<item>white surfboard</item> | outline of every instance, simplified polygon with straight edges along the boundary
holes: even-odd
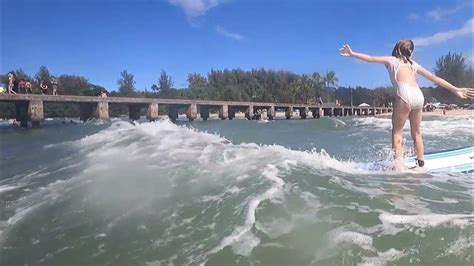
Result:
[[[428,153],[426,153],[424,157],[425,163],[424,167],[417,167],[415,161],[415,157],[407,157],[404,162],[405,169],[401,170],[401,172],[426,173],[428,172],[433,173],[469,173],[474,172],[474,147],[466,147],[464,148],[446,150]],[[363,168],[370,171],[381,172],[390,172],[393,168],[393,162],[382,161],[381,162],[377,162],[366,165]]]
[[[466,147],[464,148],[446,150],[428,153],[424,155],[425,164],[424,168],[429,172],[443,172],[448,173],[465,172],[469,173],[474,171],[474,147]],[[410,169],[416,167],[415,162],[415,157],[410,157],[405,160],[405,166]]]

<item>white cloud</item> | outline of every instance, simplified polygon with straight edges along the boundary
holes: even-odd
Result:
[[[429,11],[422,15],[417,13],[411,13],[408,15],[408,19],[413,20],[417,20],[423,17],[425,17],[431,19],[435,21],[439,21],[447,18],[448,17],[453,15],[462,10],[471,9],[472,11],[473,6],[473,2],[469,0],[466,1],[455,4],[456,3],[451,3],[452,8],[442,8],[438,7],[435,9]]]
[[[472,18],[466,22],[463,27],[453,30],[443,32],[439,32],[431,36],[421,37],[417,37],[413,38],[413,42],[414,42],[416,46],[427,46],[448,41],[448,40],[468,35],[472,35],[474,32],[474,18]]]
[[[168,2],[176,6],[177,6],[181,7],[189,18],[193,18],[205,15],[206,12],[223,2],[223,0],[168,0]]]
[[[436,9],[429,11],[426,15],[431,18],[437,21],[454,14],[463,9],[468,8],[466,7],[472,8],[472,2],[470,1],[466,1],[464,2],[459,4],[451,8],[442,8],[444,9],[437,7]]]
[[[237,40],[239,41],[243,39],[244,37],[241,35],[240,34],[231,32],[220,26],[216,26],[215,29],[215,31],[219,34],[231,39]]]

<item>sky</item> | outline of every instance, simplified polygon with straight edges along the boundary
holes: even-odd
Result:
[[[299,74],[334,70],[339,80],[338,86],[364,86],[370,88],[390,85],[389,78],[383,66],[365,63],[339,55],[338,50],[342,44],[349,43],[354,51],[377,55],[390,55],[396,40],[407,38],[415,41],[414,59],[421,65],[431,70],[435,67],[436,60],[449,52],[462,53],[470,65],[473,61],[473,40],[474,24],[473,5],[470,0],[288,0],[1,0],[1,73],[20,68],[33,77],[41,65],[46,65],[53,75],[72,74],[85,76],[92,83],[103,86],[110,90],[116,90],[120,72],[125,69],[134,74],[137,89],[142,90],[157,83],[161,70],[165,70],[172,78],[176,88],[187,87],[187,74],[194,73],[207,74],[211,69],[236,68],[247,70],[261,68],[290,71]],[[418,77],[419,85],[430,86],[430,82]]]

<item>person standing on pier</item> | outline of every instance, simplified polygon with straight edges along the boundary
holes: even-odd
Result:
[[[16,94],[18,90],[18,82],[16,78],[16,76],[14,72],[10,72],[9,74],[8,72],[8,77],[9,81],[8,86],[8,93],[11,94]]]
[[[52,86],[52,95],[57,95],[57,88],[58,84],[57,80],[53,77],[50,81]]]
[[[321,96],[319,96],[318,99],[318,103],[321,105],[323,105],[323,101]]]
[[[419,74],[436,84],[450,91],[457,96],[464,99],[470,99],[474,98],[474,89],[470,88],[458,88],[441,78],[436,76],[415,62],[412,57],[414,49],[414,44],[412,40],[400,40],[395,44],[391,56],[372,56],[357,52],[353,52],[351,48],[348,44],[344,44],[339,50],[342,56],[353,57],[367,62],[384,64],[388,71],[392,83],[396,91],[396,98],[392,115],[392,148],[395,154],[395,169],[401,169],[403,162],[403,149],[402,144],[404,123],[409,119],[412,139],[413,139],[416,153],[416,164],[420,167],[424,167],[424,146],[420,130],[420,126],[422,118],[422,108],[424,104],[424,97],[416,81],[416,74]]]
[[[47,94],[48,90],[48,86],[45,81],[41,81],[40,84],[41,93],[44,95]]]
[[[32,85],[30,80],[26,80],[26,93],[28,94],[32,94]]]
[[[26,94],[26,80],[24,79],[20,79],[18,85],[18,90],[17,92],[21,94]]]

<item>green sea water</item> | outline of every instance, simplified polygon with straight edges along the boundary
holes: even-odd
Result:
[[[47,122],[37,129],[23,129],[0,125],[0,265],[473,265],[474,216],[473,209],[474,182],[470,173],[421,174],[388,172],[367,172],[362,166],[390,157],[390,119],[379,117],[345,117],[301,120],[279,120],[266,123],[243,120],[223,121],[219,120],[171,123],[167,120],[151,123],[143,121],[134,124],[119,120],[69,124],[59,119]],[[473,146],[473,119],[468,117],[432,118],[422,122],[422,129],[427,151]],[[408,124],[405,130],[406,153],[412,153]]]

